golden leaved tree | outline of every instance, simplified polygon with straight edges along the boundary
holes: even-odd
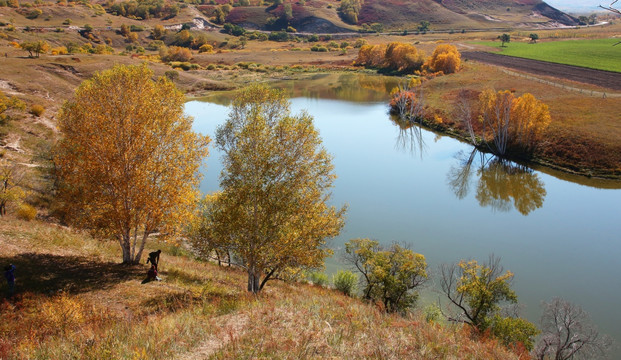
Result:
[[[442,72],[446,74],[454,73],[460,70],[461,64],[461,55],[455,46],[447,44],[441,44],[436,47],[431,57],[427,61],[427,66],[431,71],[436,72]]]
[[[332,252],[326,246],[326,239],[336,236],[342,228],[345,207],[339,209],[328,205],[332,184],[336,176],[332,172],[331,157],[322,146],[320,137],[314,127],[312,117],[305,113],[295,116],[290,115],[288,100],[282,92],[260,85],[254,85],[239,92],[234,100],[228,119],[216,132],[217,147],[223,152],[224,169],[221,175],[221,193],[211,199],[216,202],[206,207],[208,219],[206,226],[211,228],[200,241],[212,241],[219,247],[232,252],[248,273],[248,291],[258,293],[269,279],[301,269],[311,269],[323,266],[323,260]]]
[[[535,98],[532,94],[526,93],[517,99],[511,91],[501,91],[495,92],[489,89],[482,92],[479,97],[481,114],[479,120],[484,126],[484,135],[493,137],[488,143],[493,153],[504,156],[508,151],[520,151],[526,153],[532,152],[539,143],[551,120],[548,106]]]
[[[68,220],[76,224],[118,239],[123,253],[123,263],[139,263],[148,235],[158,231],[165,233],[173,230],[180,221],[190,215],[198,197],[199,167],[207,153],[208,137],[195,134],[192,130],[192,119],[184,115],[184,95],[165,77],[152,81],[153,72],[145,65],[137,66],[118,66],[96,74],[93,78],[82,83],[76,91],[74,98],[63,105],[59,117],[59,127],[63,137],[55,147],[54,160],[59,181],[59,194]]]

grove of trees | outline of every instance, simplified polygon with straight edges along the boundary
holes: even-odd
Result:
[[[174,231],[183,219],[187,219],[192,213],[198,198],[199,168],[207,153],[208,137],[195,134],[192,130],[192,119],[184,115],[184,95],[165,77],[152,81],[153,73],[146,65],[134,66],[120,66],[98,73],[78,87],[73,98],[63,104],[57,124],[64,137],[56,145],[53,158],[58,179],[58,197],[66,221],[118,240],[122,251],[123,263],[139,263],[148,236],[156,232],[166,234]]]
[[[363,45],[360,49],[355,64],[371,68],[384,69],[404,74],[410,74],[423,71],[428,72],[440,72],[447,74],[457,72],[461,66],[461,55],[455,46],[446,44],[438,45],[434,51],[431,57],[426,57],[423,51],[410,44],[396,42],[392,42],[387,45],[382,44],[378,45]]]

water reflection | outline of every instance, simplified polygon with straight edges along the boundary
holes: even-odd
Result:
[[[386,102],[389,98],[390,91],[399,84],[400,78],[396,77],[349,73],[317,73],[313,74],[295,74],[282,79],[270,82],[270,86],[284,90],[292,98],[329,99],[363,103]],[[210,102],[226,106],[230,104],[232,97],[232,91],[223,91],[214,93],[204,99]]]
[[[413,155],[418,152],[422,159],[422,156],[426,148],[423,135],[423,129],[412,120],[396,115],[391,115],[391,121],[398,127],[398,131],[395,148],[399,150],[408,152]]]
[[[542,206],[546,195],[544,183],[534,171],[526,167],[497,157],[492,155],[479,152],[476,149],[469,153],[461,151],[456,156],[458,164],[451,167],[446,177],[450,188],[459,199],[465,198],[470,190],[473,175],[477,176],[476,197],[481,207],[489,207],[496,211],[506,212],[514,208],[523,215],[527,215],[534,210]]]

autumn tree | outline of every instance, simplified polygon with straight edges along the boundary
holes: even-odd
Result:
[[[321,140],[311,117],[306,113],[291,115],[289,109],[290,104],[282,91],[271,89],[263,85],[253,85],[238,92],[234,99],[228,119],[216,131],[217,148],[222,151],[224,167],[220,184],[222,191],[211,208],[211,233],[229,248],[239,260],[239,265],[246,269],[248,276],[248,291],[258,293],[270,279],[303,269],[314,269],[323,266],[323,261],[332,251],[326,247],[326,240],[337,235],[343,227],[344,207],[339,209],[328,205],[332,185],[335,178],[331,157],[322,146]]]
[[[503,274],[503,269],[500,264],[500,259],[492,255],[486,263],[480,264],[475,260],[463,261],[453,264],[441,266],[441,274],[440,283],[442,292],[447,296],[453,308],[457,310],[457,315],[450,316],[448,320],[465,323],[470,326],[478,333],[482,333],[489,329],[494,334],[508,346],[521,344],[530,350],[533,346],[534,336],[539,333],[534,325],[525,320],[515,316],[505,316],[501,311],[501,304],[505,303],[512,304],[517,304],[517,296],[511,288],[511,281],[514,275],[508,271]],[[514,332],[517,328],[520,331]]]
[[[77,90],[73,99],[65,102],[59,115],[59,128],[63,136],[54,150],[54,160],[60,185],[58,191],[68,221],[118,240],[122,251],[123,263],[138,263],[149,235],[155,232],[167,234],[192,213],[198,196],[199,166],[206,155],[209,138],[192,133],[192,119],[184,115],[184,95],[165,77],[152,81],[153,73],[146,65],[136,66],[120,66],[95,74],[93,78],[82,83]]]
[[[384,66],[390,69],[403,73],[412,73],[416,70],[420,70],[425,62],[425,54],[412,45],[398,42],[391,42],[386,48],[384,56],[385,64]]]
[[[488,139],[487,143],[493,153],[503,156],[510,150],[529,153],[537,146],[545,130],[551,121],[548,106],[535,98],[532,94],[526,93],[517,99],[511,91],[501,91],[495,92],[489,89],[482,92],[479,97],[480,105],[480,115],[479,120],[483,125],[484,136],[491,136],[491,140]]]
[[[365,45],[361,46],[355,63],[362,66],[380,69],[388,69],[402,73],[412,73],[417,70],[421,69],[425,61],[425,54],[412,45],[398,42],[392,42],[387,45]]]
[[[404,311],[414,305],[418,297],[417,288],[424,284],[428,276],[426,270],[427,264],[424,256],[402,246],[394,244],[387,248],[380,245],[378,241],[367,239],[353,239],[345,244],[346,248],[345,260],[352,265],[362,274],[363,286],[363,297],[368,300],[379,301],[388,312]]]
[[[167,48],[160,48],[160,56],[163,61],[169,62],[176,61],[185,62],[190,61],[193,57],[191,50],[187,48],[175,46],[171,46]]]
[[[42,40],[37,40],[39,41],[25,42],[21,43],[20,46],[21,48],[29,53],[29,57],[35,57],[39,58],[41,53],[42,54],[46,54],[50,47],[48,43],[47,42]]]
[[[6,215],[7,206],[13,203],[22,201],[27,192],[22,188],[22,183],[25,178],[25,173],[24,169],[20,168],[18,164],[10,162],[6,160],[2,160],[0,163],[0,216]]]
[[[0,90],[0,125],[6,125],[10,119],[11,110],[23,110],[26,108],[25,103],[20,100],[14,96],[7,96]]]
[[[216,207],[222,205],[222,201],[218,201],[222,193],[218,192],[211,194],[207,194],[199,203],[197,209],[197,216],[193,217],[193,221],[188,225],[187,234],[189,239],[195,252],[203,258],[216,260],[220,266],[224,261],[230,266],[232,263],[232,257],[233,245],[226,236],[219,236],[216,232],[216,220],[215,215],[219,213],[220,209],[216,209]]]
[[[427,66],[431,71],[436,72],[442,72],[445,74],[455,73],[460,69],[461,65],[461,55],[455,46],[447,44],[441,44],[436,47],[432,55],[427,61]]]
[[[556,297],[551,301],[544,304],[544,311],[541,320],[542,333],[534,352],[535,358],[539,360],[554,359],[552,360],[587,359],[604,358],[611,346],[611,342],[609,338],[600,334],[590,320],[588,315],[581,307]]]
[[[162,25],[158,24],[156,25],[155,25],[151,32],[151,35],[154,40],[159,40],[163,39],[167,32],[167,31]]]

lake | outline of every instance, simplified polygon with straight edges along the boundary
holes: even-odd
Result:
[[[326,148],[332,155],[337,176],[332,199],[335,205],[349,204],[346,224],[340,236],[331,242],[337,252],[348,239],[366,237],[388,244],[394,242],[409,243],[414,251],[425,255],[433,278],[439,264],[471,258],[483,263],[492,253],[501,258],[501,265],[515,274],[513,286],[523,307],[522,314],[537,325],[541,314],[541,303],[558,296],[581,306],[589,313],[601,332],[609,334],[621,345],[621,311],[617,310],[621,299],[621,182],[589,179],[547,171],[533,170],[514,163],[499,161],[491,156],[472,152],[472,147],[451,138],[416,128],[404,129],[388,115],[388,92],[399,80],[367,76],[329,74],[300,81],[287,81],[277,85],[290,91],[293,114],[305,109],[313,116]],[[191,101],[186,104],[186,113],[194,117],[194,130],[213,137],[216,126],[224,122],[228,113],[228,94],[211,98],[207,102]],[[211,146],[201,190],[206,193],[217,190],[221,167],[219,153]],[[447,301],[433,290],[433,283],[425,293],[423,301]],[[331,273],[344,266],[336,256],[328,261],[327,271]]]

